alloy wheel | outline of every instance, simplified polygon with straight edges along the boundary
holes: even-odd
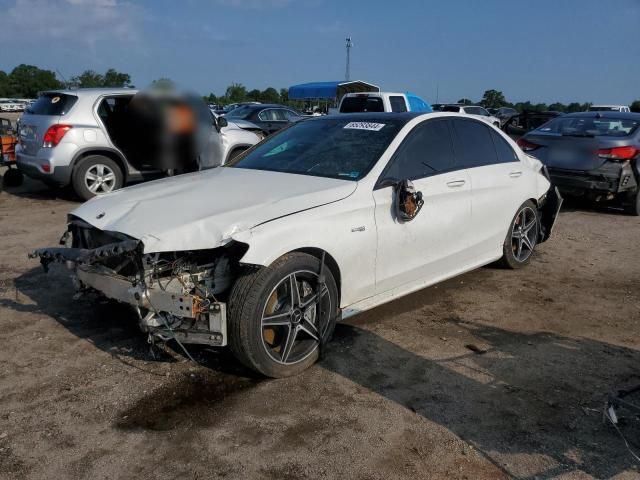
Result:
[[[534,210],[528,206],[521,209],[518,213],[513,224],[511,237],[513,253],[515,260],[521,263],[526,261],[532,254],[538,239],[538,227],[537,216]]]
[[[84,180],[86,186],[88,190],[97,195],[107,193],[112,191],[116,183],[116,176],[114,171],[109,166],[99,163],[90,167],[85,173]]]
[[[323,286],[320,292],[317,291],[318,283],[318,274],[307,270],[301,270],[292,273],[281,279],[268,296],[264,306],[260,326],[263,345],[268,355],[275,361],[281,364],[290,365],[303,361],[316,350],[327,327],[331,310],[331,299],[327,287]]]

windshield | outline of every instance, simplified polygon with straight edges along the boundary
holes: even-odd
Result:
[[[250,116],[254,109],[253,107],[247,106],[240,106],[236,108],[227,113],[226,117],[228,118],[245,119]]]
[[[554,119],[541,126],[534,132],[550,133],[563,135],[580,136],[596,136],[623,137],[632,134],[638,127],[640,121],[631,119],[613,118],[581,117],[565,117],[567,116]]]
[[[387,118],[366,119],[366,121],[352,121],[334,117],[300,122],[269,138],[226,166],[232,167],[281,172],[353,180],[358,180],[366,175],[389,145],[405,122],[400,120]]]
[[[459,113],[460,111],[460,107],[456,106],[445,106],[441,108],[441,111],[446,112],[450,112]]]

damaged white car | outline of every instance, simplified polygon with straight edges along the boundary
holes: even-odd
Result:
[[[152,338],[229,347],[241,362],[269,377],[283,377],[301,372],[317,360],[337,321],[467,271],[500,259],[511,269],[528,263],[537,244],[548,238],[562,201],[538,161],[526,155],[504,134],[485,123],[467,116],[439,112],[427,114],[405,113],[360,114],[320,117],[298,123],[268,138],[223,167],[130,187],[89,201],[71,213],[62,248],[44,248],[33,253],[46,266],[53,261],[66,262],[74,272],[80,287],[132,305],[138,312],[140,325]]]

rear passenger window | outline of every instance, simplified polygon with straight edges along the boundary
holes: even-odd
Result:
[[[399,96],[390,96],[389,98],[392,112],[405,112],[407,111],[405,99],[403,97]]]
[[[479,121],[454,118],[452,121],[454,129],[453,133],[454,143],[454,148],[457,164],[463,168],[471,168],[498,163],[496,152],[490,133],[489,127]]]
[[[421,124],[411,131],[388,169],[384,175],[385,179],[401,180],[406,179],[417,179],[452,170],[454,166],[454,158],[449,128],[446,120],[432,120]]]
[[[519,161],[518,157],[513,149],[499,134],[492,130],[490,130],[491,135],[493,140],[497,155],[498,162],[503,163],[515,162]]]

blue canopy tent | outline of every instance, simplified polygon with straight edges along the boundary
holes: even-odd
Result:
[[[363,81],[328,81],[326,82],[313,82],[291,86],[289,89],[289,99],[296,100],[306,100],[317,99],[332,100],[336,101],[342,97],[345,93],[370,92],[380,92],[380,87]]]
[[[410,92],[406,92],[406,96],[409,103],[410,111],[419,112],[433,112],[433,109],[431,105],[420,97]]]

